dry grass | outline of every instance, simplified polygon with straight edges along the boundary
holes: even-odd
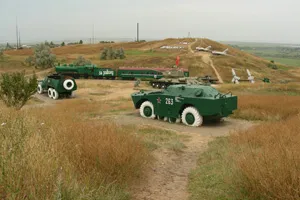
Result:
[[[71,101],[59,103],[56,107],[25,109],[18,113],[1,107],[0,116],[0,122],[6,122],[5,126],[0,126],[0,139],[1,143],[0,154],[0,163],[2,172],[0,176],[0,194],[2,199],[106,199],[128,199],[128,193],[124,192],[124,187],[140,175],[141,169],[148,161],[149,157],[148,152],[141,141],[133,135],[131,129],[122,128],[107,121],[86,121],[84,116],[96,109],[105,109],[102,105],[87,104],[85,101]]]
[[[189,187],[192,194],[190,199],[231,199],[235,200],[242,199],[254,200],[261,199],[295,200],[300,198],[300,135],[300,96],[276,95],[258,95],[250,93],[256,87],[258,93],[265,91],[265,88],[259,88],[260,86],[243,86],[234,86],[234,91],[243,90],[238,93],[248,93],[247,95],[239,95],[239,108],[233,116],[239,118],[250,120],[262,120],[263,122],[245,131],[237,131],[227,138],[219,138],[209,144],[209,150],[201,155],[197,169],[192,172]],[[295,93],[299,94],[299,86],[293,84],[287,85],[275,85],[268,87],[268,89],[275,90],[277,94],[283,91],[288,94]]]
[[[286,119],[299,113],[300,113],[300,96],[270,96],[248,95],[239,96],[238,103],[238,110],[234,113],[233,117],[238,118],[250,120],[276,121]]]
[[[231,149],[234,150],[234,159],[236,164],[237,176],[234,182],[236,183],[238,187],[243,188],[248,196],[252,199],[280,199],[284,200],[291,199],[300,199],[300,193],[300,125],[300,116],[295,116],[290,119],[274,123],[264,124],[239,134],[231,136]]]

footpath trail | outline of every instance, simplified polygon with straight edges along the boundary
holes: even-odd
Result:
[[[174,131],[179,135],[184,135],[189,136],[188,139],[183,141],[183,142],[186,147],[180,152],[176,152],[162,147],[154,151],[153,154],[155,160],[153,164],[146,169],[146,176],[141,181],[137,183],[131,188],[133,195],[133,199],[138,200],[187,200],[189,196],[187,188],[188,184],[188,176],[191,170],[193,170],[196,166],[197,160],[200,154],[206,150],[208,142],[218,136],[226,135],[231,131],[237,129],[246,129],[252,126],[252,123],[247,121],[231,119],[227,119],[223,122],[218,124],[207,124],[201,127],[188,127],[181,124],[171,124],[166,122],[141,118],[138,113],[130,113],[113,117],[115,122],[121,125],[134,125],[138,122],[141,126],[146,125]]]
[[[212,69],[214,70],[215,74],[217,77],[220,83],[223,83],[223,81],[222,77],[221,77],[213,63],[212,58],[211,60],[211,55],[208,53],[201,53],[202,58],[203,62],[211,66]]]

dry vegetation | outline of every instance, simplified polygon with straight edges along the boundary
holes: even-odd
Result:
[[[183,45],[179,43],[184,41],[192,43],[196,40],[192,38],[181,39],[167,39],[159,41],[144,42],[140,43],[133,42],[125,43],[95,44],[91,45],[89,44],[66,46],[52,49],[53,53],[57,56],[59,62],[64,63],[71,63],[79,56],[83,56],[98,65],[112,68],[116,68],[122,66],[156,67],[170,67],[174,65],[176,56],[180,54],[180,66],[189,69],[191,76],[201,76],[208,75],[215,76],[215,75],[210,66],[206,64],[202,61],[200,56],[196,56],[196,58],[192,55],[188,54],[188,45]],[[247,78],[246,69],[249,69],[257,79],[267,77],[277,81],[282,79],[289,80],[299,80],[299,76],[295,75],[294,71],[298,69],[292,67],[288,68],[286,66],[280,65],[278,70],[273,70],[267,67],[269,61],[260,58],[225,45],[208,39],[199,39],[196,43],[192,45],[192,49],[198,46],[206,46],[211,45],[214,50],[223,50],[229,47],[229,54],[233,56],[211,56],[215,66],[225,82],[230,82],[232,78],[231,72],[231,68],[235,68],[238,75],[243,78]],[[140,53],[128,54],[126,59],[122,60],[100,60],[99,57],[101,51],[105,48],[111,46],[116,49],[121,47],[127,51],[137,51]],[[3,52],[12,59],[12,63],[15,59],[24,61],[26,57],[33,54],[33,52],[30,48],[17,51],[13,50]],[[170,46],[182,46],[186,48],[180,50],[160,49],[160,47],[165,45]],[[155,53],[149,53],[151,49]]]
[[[239,109],[234,115],[234,117],[250,120],[259,120],[264,121],[246,131],[237,131],[228,138],[220,138],[212,142],[209,149],[205,154],[201,155],[197,169],[191,173],[191,179],[189,187],[192,194],[191,199],[272,199],[291,200],[300,198],[300,158],[299,154],[300,148],[300,102],[299,89],[299,85],[292,84],[284,85],[267,85],[256,85],[254,86],[247,85],[231,86],[224,86],[221,90],[226,90],[230,88],[239,93]],[[256,95],[263,93],[265,95]]]
[[[85,120],[94,109],[106,109],[99,105],[93,106],[87,102],[74,100],[52,107],[26,109],[19,112],[15,112],[1,107],[0,116],[0,122],[7,123],[0,127],[0,138],[1,144],[0,163],[2,172],[0,176],[0,194],[2,199],[124,199],[128,199],[129,195],[126,191],[126,186],[139,176],[142,168],[148,161],[149,157],[148,150],[138,138],[133,135],[132,129],[122,128],[108,121],[97,121]]]
[[[291,199],[300,199],[300,133],[300,119],[299,115],[286,120],[275,123],[267,123],[246,131],[237,135],[231,136],[231,150],[233,153],[233,161],[234,159],[237,174],[235,182],[237,186],[245,190],[246,194],[252,199],[280,199],[284,200]]]

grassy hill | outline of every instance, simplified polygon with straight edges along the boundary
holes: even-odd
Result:
[[[256,78],[260,78],[267,77],[273,80],[298,80],[300,71],[295,67],[289,67],[278,63],[279,70],[274,70],[268,67],[269,61],[224,44],[219,43],[208,39],[195,39],[191,38],[179,39],[174,39],[170,38],[164,40],[138,43],[134,42],[125,43],[95,44],[91,44],[76,45],[53,48],[52,51],[57,57],[59,63],[70,63],[81,55],[90,60],[95,64],[102,66],[114,68],[122,66],[151,67],[168,67],[173,66],[177,55],[180,55],[180,66],[189,69],[192,76],[200,76],[209,75],[216,76],[209,63],[203,61],[203,56],[209,56],[217,70],[225,82],[230,82],[232,78],[231,68],[235,69],[238,75],[242,78],[247,78],[246,69],[249,69]],[[33,54],[33,49],[16,50],[5,51],[7,62],[0,62],[0,72],[8,70],[18,70],[22,68],[32,71],[32,69],[27,68],[23,62],[26,57]],[[115,49],[121,48],[125,49],[126,59],[122,60],[99,60],[100,53],[104,48],[111,47]],[[208,53],[191,53],[191,49],[193,50],[198,46],[206,47],[210,45],[215,50],[224,50],[228,47],[230,56],[215,56]],[[181,49],[161,49],[160,46],[179,46],[184,47]],[[187,42],[190,44],[182,44],[182,42]]]

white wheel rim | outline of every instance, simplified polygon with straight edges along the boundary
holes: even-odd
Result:
[[[145,103],[144,101],[140,107],[140,115],[145,118],[155,119],[156,115],[155,117],[154,111],[154,107],[153,104],[149,101],[145,101]],[[151,115],[150,116],[146,116],[144,112],[144,110],[146,107],[150,107],[152,111]]]
[[[52,97],[52,88],[49,88],[48,91],[48,95],[51,99]]]
[[[201,126],[203,122],[203,118],[199,113],[197,109],[193,107],[188,107],[186,108],[185,108],[182,114],[182,122],[188,126],[192,126],[194,127]],[[192,114],[194,118],[194,120],[193,124],[188,123],[186,119],[186,117],[188,114]]]
[[[57,100],[59,96],[58,92],[54,89],[52,89],[52,98],[55,100]]]
[[[68,79],[64,81],[63,86],[66,90],[72,90],[74,86],[74,81],[70,79]]]
[[[37,90],[38,94],[42,94],[43,90],[41,85],[38,85]]]

